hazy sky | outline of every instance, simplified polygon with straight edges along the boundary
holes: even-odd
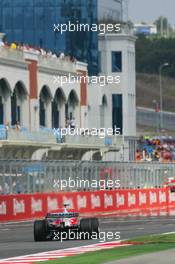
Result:
[[[151,22],[155,21],[158,17],[162,15],[168,17],[169,22],[173,25],[175,25],[175,0],[129,0],[129,19],[130,19],[134,22],[141,22],[139,21]]]

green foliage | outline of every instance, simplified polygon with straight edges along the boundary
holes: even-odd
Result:
[[[164,63],[167,62],[172,66],[164,68],[163,73],[168,76],[171,77],[175,77],[175,38],[168,38],[170,39],[162,38],[152,39],[141,35],[142,36],[139,36],[136,42],[136,68],[137,72],[142,73],[146,73],[157,74],[159,69],[159,66]]]
[[[155,243],[159,244],[160,243],[175,243],[175,233],[174,232],[170,233],[157,235],[157,234],[150,235],[134,238],[128,241],[133,242],[133,241],[136,242],[142,242],[146,244],[151,244]]]

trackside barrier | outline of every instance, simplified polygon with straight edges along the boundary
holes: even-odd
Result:
[[[175,164],[171,163],[167,164],[154,162],[114,162],[92,161],[38,161],[16,160],[0,160],[0,195],[24,193],[24,194],[39,193],[51,193],[63,191],[95,191],[100,190],[99,184],[102,179],[115,181],[119,180],[120,187],[117,185],[117,189],[127,189],[160,188],[164,187],[165,182],[170,181],[167,179],[175,177]],[[58,185],[54,186],[56,182],[69,181],[69,179],[74,182],[74,186],[69,184],[61,190]],[[95,181],[99,186],[90,185]],[[83,181],[86,181],[90,184],[83,185]],[[80,181],[81,185],[79,185]]]
[[[0,222],[15,221],[33,219],[44,216],[48,212],[56,212],[58,208],[62,208],[64,203],[70,204],[70,209],[74,209],[85,215],[105,215],[114,213],[117,214],[125,214],[129,215],[133,213],[137,215],[143,214],[143,215],[155,210],[159,211],[163,210],[167,211],[175,207],[175,193],[170,193],[169,188],[149,189],[125,190],[99,191],[91,192],[68,192],[48,194],[35,194],[3,195],[0,196]]]

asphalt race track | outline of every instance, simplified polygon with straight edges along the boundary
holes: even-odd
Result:
[[[58,241],[34,242],[33,237],[33,222],[23,222],[21,223],[16,223],[0,224],[0,259],[42,252],[51,250],[55,250],[65,248],[77,247],[81,245],[86,245],[99,242],[99,240],[71,240],[62,242]],[[105,233],[109,232],[120,232],[121,239],[131,238],[148,234],[154,234],[170,232],[175,232],[175,216],[162,216],[160,217],[138,218],[108,218],[100,220],[100,231]]]

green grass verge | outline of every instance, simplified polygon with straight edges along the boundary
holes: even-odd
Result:
[[[123,258],[127,258],[138,255],[143,254],[151,253],[164,250],[175,248],[175,234],[170,234],[168,235],[156,235],[146,236],[138,238],[133,239],[130,241],[140,242],[144,242],[144,244],[140,245],[132,245],[132,246],[116,248],[97,251],[98,252],[92,252],[78,255],[64,258],[51,261],[41,262],[44,264],[68,264],[66,263],[73,264],[101,264],[116,260],[122,259]]]
[[[175,234],[173,233],[171,234],[167,234],[153,235],[145,236],[134,238],[132,240],[128,240],[131,242],[133,241],[136,242],[142,242],[147,244],[160,243],[175,243]]]

